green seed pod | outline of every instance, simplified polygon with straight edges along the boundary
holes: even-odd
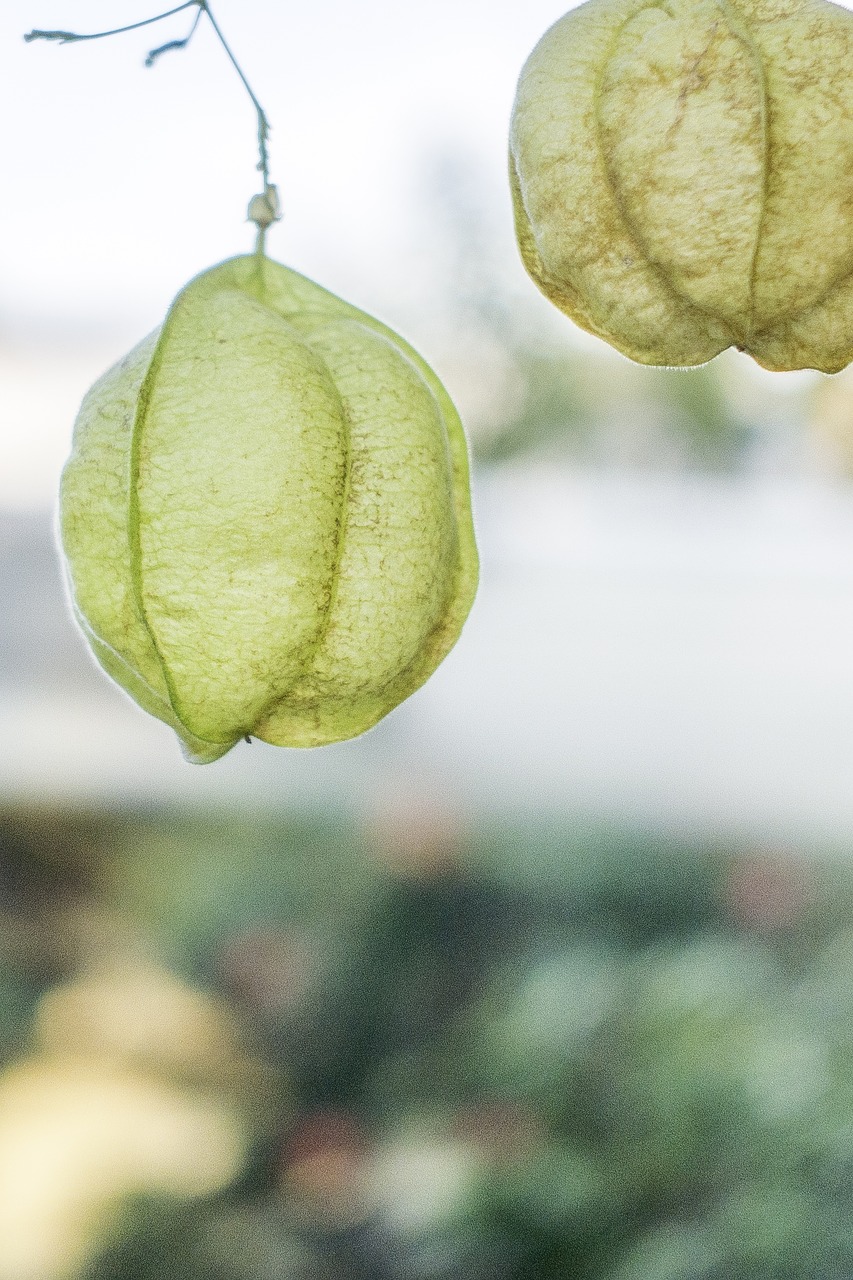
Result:
[[[391,330],[294,272],[261,257],[239,257],[201,274],[178,295],[163,325],[98,382],[83,401],[61,487],[60,523],[75,612],[101,666],[148,711],[173,726],[195,762],[216,760],[247,734],[277,745],[316,747],[363,733],[423,683],[455,643],[473,600],[477,577],[465,435],[448,395],[426,363]]]
[[[510,144],[517,233],[525,266],[542,291],[578,324],[641,363],[686,366],[705,362],[731,345],[746,351],[766,368],[838,371],[853,358],[853,93],[853,14],[825,0],[629,0],[590,0],[561,18],[544,36],[523,68],[514,108]]]

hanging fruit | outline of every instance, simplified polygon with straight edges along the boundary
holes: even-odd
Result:
[[[256,253],[229,260],[198,276],[178,294],[161,328],[100,379],[83,401],[61,487],[60,526],[75,614],[100,664],[143,708],[175,728],[190,760],[215,761],[244,737],[284,746],[319,746],[356,736],[372,726],[429,678],[457,639],[476,593],[478,567],[470,507],[467,446],[458,414],[434,372],[397,334],[311,281],[265,257],[265,232],[281,216],[277,190],[269,181],[266,118],[204,0],[192,0],[178,8],[197,10],[190,35],[150,51],[147,63],[188,42],[206,14],[256,107],[263,191],[249,202],[249,216],[259,229]],[[29,37],[67,42],[94,37],[35,30]]]
[[[635,0],[590,0],[561,18],[542,38],[522,71],[513,113],[510,148],[517,235],[524,264],[539,288],[579,325],[641,363],[677,366],[700,365],[731,345],[746,351],[766,368],[838,371],[853,358],[853,100],[853,14],[825,0],[670,0],[660,7]]]
[[[466,444],[456,410],[433,372],[396,334],[318,286],[268,259],[250,256],[230,260],[196,278],[178,295],[162,327],[98,382],[83,403],[61,489],[61,532],[78,619],[103,667],[147,710],[173,725],[194,760],[216,759],[247,734],[281,746],[318,746],[365,731],[424,682],[456,641],[476,591],[477,561],[470,511]]]

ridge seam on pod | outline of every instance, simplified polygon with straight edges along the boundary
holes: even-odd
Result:
[[[837,278],[832,281],[814,301],[787,315],[779,317],[775,323],[758,330],[752,335],[754,338],[772,334],[782,331],[788,325],[795,324],[810,312],[822,306],[829,301],[833,293],[851,282],[853,278],[853,254],[848,265],[843,268]]]
[[[75,619],[85,634],[90,635],[101,645],[129,672],[142,684],[155,700],[168,710],[174,711],[170,701],[163,697],[162,693],[153,687],[145,677],[133,667],[119,650],[96,631],[87,621],[75,603],[73,609]]]
[[[636,227],[627,210],[614,173],[607,159],[602,132],[600,110],[603,80],[617,44],[629,22],[646,9],[661,7],[651,2],[639,6],[617,27],[606,55],[602,60],[594,88],[593,99],[594,133],[596,145],[604,176],[615,206],[624,226],[640,250],[644,261],[678,303],[687,307],[695,316],[721,326],[729,335],[730,343],[735,343],[737,338],[727,321],[697,304],[693,299],[682,293],[663,266],[652,257],[642,236]]]
[[[302,339],[323,366],[335,391],[341,411],[345,454],[339,523],[331,582],[322,620],[315,638],[305,649],[303,670],[286,692],[272,701],[259,720],[267,719],[278,708],[285,707],[293,688],[306,674],[328,634],[333,611],[339,592],[342,560],[345,547],[348,519],[348,501],[351,489],[352,455],[352,437],[351,416],[344,401],[339,392],[331,370],[324,357],[310,341],[310,337],[306,335]]]
[[[754,326],[754,312],[751,318],[750,338],[759,338],[764,335],[772,335],[781,331],[789,324],[794,324],[810,312],[826,303],[834,292],[848,284],[853,276],[853,255],[847,265],[842,267],[837,275],[814,300],[784,315],[777,315],[770,325],[764,325],[759,329]],[[761,76],[764,99],[762,115],[765,129],[765,175],[763,191],[763,204],[766,204],[768,179],[770,171],[769,153],[770,149],[769,110],[770,103],[767,88],[767,78],[764,72],[763,60],[759,57],[761,68]],[[754,268],[757,261],[759,244],[757,240],[753,270],[750,281],[751,293],[754,286]],[[721,4],[726,5],[727,0],[720,0]],[[749,43],[755,43],[748,36]],[[761,211],[763,220],[764,206]]]
[[[762,150],[762,169],[760,203],[754,248],[751,259],[748,290],[749,308],[747,336],[751,336],[755,330],[755,291],[759,252],[766,218],[769,180],[771,170],[770,159],[771,140],[770,121],[770,103],[767,78],[761,49],[753,37],[747,22],[735,5],[727,0],[717,0],[729,21],[732,32],[750,53],[755,65],[761,92],[760,115],[763,141]]]
[[[519,204],[524,217],[524,228],[529,235],[530,252],[535,255],[536,278],[541,282],[541,286],[548,296],[566,301],[572,307],[574,315],[583,315],[583,322],[576,320],[579,325],[596,336],[600,336],[599,328],[583,303],[580,291],[574,281],[570,279],[558,283],[545,264],[537,242],[514,149],[510,146],[509,157],[510,185],[517,191]],[[517,237],[521,243],[521,226]],[[522,252],[522,264],[525,257]]]
[[[139,500],[138,491],[140,442],[151,399],[153,380],[161,366],[166,340],[175,309],[174,304],[164,323],[147,371],[140,387],[136,413],[131,433],[128,515],[128,527],[130,575],[134,599],[140,618],[148,632],[163,675],[173,713],[188,735],[201,742],[206,742],[213,746],[224,745],[211,738],[205,738],[187,725],[179,709],[179,700],[174,679],[160,647],[145,606],[142,572],[142,560]]]
[[[144,377],[140,386],[131,434],[128,483],[128,536],[130,577],[134,601],[139,616],[148,633],[164,679],[172,709],[177,719],[189,733],[190,729],[186,726],[177,709],[174,682],[159,645],[145,607],[142,576],[142,560],[138,487],[140,466],[139,461],[141,434],[150,404],[153,380],[162,362],[162,350],[171,315],[171,310],[164,323]]]

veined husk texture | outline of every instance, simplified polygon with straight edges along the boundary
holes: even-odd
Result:
[[[455,408],[432,370],[398,335],[302,276],[263,257],[232,258],[194,279],[176,298],[163,325],[96,383],[82,404],[61,486],[60,525],[76,616],[100,664],[142,707],[175,728],[190,759],[212,762],[247,734],[280,746],[319,746],[363,733],[425,681],[456,641],[477,589],[477,558],[471,518],[466,441]]]
[[[640,0],[591,0],[561,18],[544,36],[523,68],[513,113],[510,146],[517,233],[525,266],[544,293],[579,325],[641,363],[682,366],[704,363],[730,345],[745,350],[766,368],[837,371],[853,359],[853,14],[825,0]]]

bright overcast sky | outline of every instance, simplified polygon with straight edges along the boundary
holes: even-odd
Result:
[[[829,507],[830,531],[823,533],[821,502],[794,504],[772,492],[769,523],[746,491],[703,503],[694,491],[647,491],[543,490],[539,482],[515,521],[507,522],[508,494],[500,500],[505,557],[533,538],[538,557],[565,531],[566,560],[519,567],[511,588],[488,583],[463,647],[423,695],[435,705],[432,756],[460,774],[477,766],[503,794],[543,779],[551,800],[569,794],[629,806],[634,795],[657,811],[730,817],[750,809],[772,815],[809,814],[818,825],[833,815],[849,831],[852,747],[846,701],[837,693],[850,633],[850,519],[845,496]],[[254,111],[206,24],[189,50],[168,55],[150,72],[141,65],[148,48],[187,32],[187,14],[130,36],[61,47],[21,39],[32,27],[92,31],[142,20],[156,11],[146,0],[0,0],[0,508],[51,508],[80,396],[102,371],[162,318],[173,295],[194,273],[253,245],[245,207],[258,186]],[[506,174],[507,125],[519,69],[538,38],[568,6],[567,0],[213,0],[214,11],[272,121],[272,174],[282,193],[287,218],[270,235],[270,253],[394,324],[431,357],[430,318],[422,314],[431,274],[440,275],[429,185],[438,156],[467,160],[495,221],[498,258],[532,300],[540,297],[523,276],[513,244]],[[29,703],[9,703],[6,739],[26,744],[8,760],[44,788],[45,745],[59,749],[57,775],[67,779],[89,756],[150,779],[154,750],[141,769],[125,751],[136,731],[84,737],[70,714],[65,738],[52,700],[41,719]],[[742,548],[774,551],[768,563]],[[787,590],[790,563],[801,577]],[[554,314],[570,342],[573,327]]]
[[[133,22],[158,11],[143,0],[4,0],[0,10],[0,106],[2,110],[3,235],[0,239],[0,324],[14,328],[17,314],[71,319],[133,313],[153,325],[175,290],[194,272],[252,244],[244,207],[257,185],[254,112],[212,33],[202,24],[190,50],[169,54],[152,70],[142,68],[143,56],[152,45],[186,33],[189,15],[110,40],[64,46],[22,42],[21,35],[33,27],[92,31]],[[506,127],[518,72],[533,43],[567,6],[562,0],[313,0],[215,0],[214,12],[273,124],[271,169],[283,195],[287,219],[272,235],[270,252],[343,293],[367,287],[383,296],[390,281],[405,292],[407,259],[416,248],[419,177],[425,158],[449,149],[475,156],[493,200],[505,202]]]
[[[133,23],[159,11],[145,0],[2,0],[0,10],[0,168],[3,178],[0,248],[0,507],[51,506],[80,396],[96,377],[161,320],[174,293],[195,273],[254,244],[244,210],[258,186],[255,111],[205,21],[188,50],[168,54],[150,71],[142,63],[151,46],[186,35],[193,13],[112,39],[67,45],[23,42],[23,34],[35,27],[90,32]],[[270,234],[269,253],[393,324],[432,357],[425,307],[432,275],[439,276],[429,182],[442,155],[467,163],[484,206],[494,213],[499,262],[523,281],[512,238],[505,168],[507,124],[518,73],[533,43],[567,6],[564,0],[312,0],[214,0],[214,13],[274,127],[270,141],[272,176],[281,191],[286,217]]]
[[[0,171],[3,177],[0,247],[0,506],[51,505],[76,410],[88,384],[161,320],[174,293],[195,273],[254,244],[245,206],[258,186],[255,110],[205,21],[189,49],[165,55],[150,71],[142,65],[151,46],[187,34],[191,12],[146,29],[104,40],[60,46],[21,38],[32,27],[90,32],[140,21],[158,11],[144,0],[0,0]],[[508,121],[519,70],[535,42],[568,7],[565,0],[269,0],[214,0],[214,13],[272,122],[271,170],[283,198],[286,219],[269,234],[269,253],[396,326],[438,366],[466,409],[429,316],[430,290],[446,267],[436,229],[435,172],[440,156],[470,167],[471,183],[494,224],[495,276],[504,271],[538,312],[576,342],[579,332],[558,316],[523,275],[513,241],[506,167]]]

